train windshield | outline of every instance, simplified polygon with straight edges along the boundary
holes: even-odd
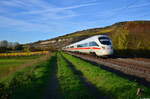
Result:
[[[111,45],[110,39],[107,37],[99,37],[99,40],[101,44],[106,45]]]

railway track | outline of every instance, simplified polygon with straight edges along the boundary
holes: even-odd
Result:
[[[147,61],[148,59],[145,61],[141,59],[140,60],[136,59],[124,58],[115,58],[117,59],[109,58],[105,59],[90,55],[84,54],[80,54],[67,52],[70,54],[76,56],[80,58],[91,62],[96,62],[94,63],[100,64],[106,67],[108,67],[115,70],[119,71],[125,74],[134,76],[140,78],[144,79],[146,81],[150,82],[150,61]]]

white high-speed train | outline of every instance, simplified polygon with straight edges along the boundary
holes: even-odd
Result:
[[[106,35],[95,35],[97,36],[93,36],[88,38],[75,43],[69,45],[62,48],[63,50],[68,51],[74,52],[89,53],[94,53],[98,56],[108,56],[113,54],[113,48],[111,39]]]

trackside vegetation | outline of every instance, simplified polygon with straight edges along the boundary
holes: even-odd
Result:
[[[50,60],[48,55],[46,58],[45,56],[43,60],[42,58],[41,61],[36,64],[32,64],[31,66],[28,66],[16,72],[11,75],[0,81],[0,99],[42,99],[44,92],[45,89],[47,85],[48,79],[49,81],[48,77],[50,76],[50,66],[51,58]]]
[[[70,55],[63,53],[63,56],[74,65],[77,70],[81,71],[86,79],[94,85],[101,91],[103,95],[109,96],[110,98],[117,99],[137,99],[150,97],[150,88],[144,86],[139,84],[138,83],[133,81],[132,81],[127,80],[129,79],[123,78],[111,72],[106,71],[95,65],[89,63],[85,61]],[[140,88],[144,90],[144,91],[139,94],[141,95],[137,95],[137,89]]]
[[[69,66],[69,65],[65,59],[59,54],[57,55],[58,71],[57,75],[60,86],[60,89],[64,99],[93,99],[94,97],[89,91],[88,89],[81,81],[79,77],[79,75],[74,74],[74,73]]]

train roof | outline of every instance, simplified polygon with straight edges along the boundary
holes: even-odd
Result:
[[[85,43],[88,42],[95,41],[95,39],[98,39],[100,37],[109,37],[106,35],[96,35],[91,37],[90,37],[80,41],[69,45],[65,47],[67,47],[72,46]]]

